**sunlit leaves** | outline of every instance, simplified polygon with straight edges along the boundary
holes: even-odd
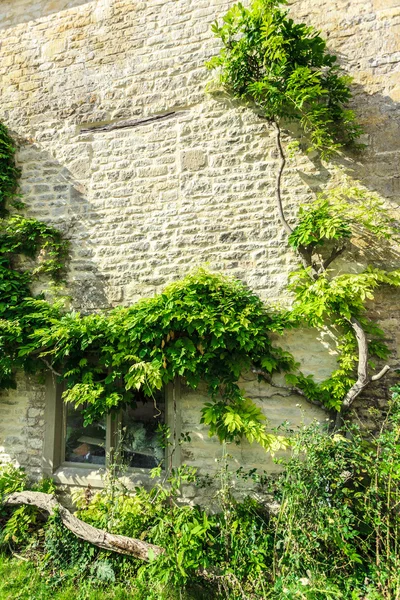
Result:
[[[87,393],[87,412],[93,416],[96,409],[100,414],[111,407],[134,401],[137,392],[149,398],[159,389],[178,375],[182,376],[190,386],[196,387],[201,380],[206,382],[213,397],[223,398],[222,403],[226,408],[242,396],[236,383],[242,371],[254,364],[271,372],[290,369],[294,363],[291,355],[271,345],[268,332],[281,330],[287,317],[268,310],[257,296],[237,280],[198,269],[182,280],[169,285],[160,295],[143,300],[128,308],[118,308],[105,314],[100,313],[84,316],[72,312],[48,322],[47,327],[38,328],[31,336],[30,350],[33,355],[40,347],[42,355],[58,370],[62,372],[68,388],[65,397],[67,401],[82,404]],[[260,431],[251,432],[250,424],[246,430],[249,438],[264,443]],[[219,424],[229,432],[229,423]],[[252,417],[255,424],[259,419],[255,412]],[[118,397],[111,395],[118,389]]]
[[[365,233],[373,234],[375,237],[389,239],[395,234],[393,227],[394,222],[390,216],[386,207],[377,195],[372,192],[368,192],[359,187],[350,187],[342,186],[318,195],[314,201],[299,208],[298,223],[289,238],[289,244],[295,249],[302,247],[314,247],[321,246],[329,240],[344,242],[351,237]]]
[[[209,436],[216,435],[220,441],[233,442],[238,442],[245,437],[250,443],[257,442],[268,451],[273,452],[283,448],[287,447],[287,442],[283,436],[278,436],[267,433],[265,429],[265,417],[260,408],[251,400],[245,397],[238,391],[236,397],[228,404],[222,401],[218,401],[207,403],[202,410],[202,415],[201,422],[209,426]]]
[[[309,140],[309,150],[317,150],[324,159],[340,150],[343,145],[354,142],[362,132],[354,115],[346,106],[351,97],[349,85],[351,81],[338,65],[335,56],[328,52],[325,41],[314,28],[302,23],[295,23],[281,7],[282,2],[274,0],[254,0],[247,9],[240,2],[232,6],[223,17],[222,24],[214,23],[212,29],[215,36],[221,39],[222,45],[219,55],[213,57],[206,65],[211,70],[217,69],[219,83],[229,94],[253,105],[268,119],[298,121]]]

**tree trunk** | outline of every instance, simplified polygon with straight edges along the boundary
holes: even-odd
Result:
[[[132,556],[147,561],[165,552],[163,548],[132,538],[120,535],[112,534],[100,529],[94,527],[80,520],[58,502],[56,498],[52,495],[40,492],[25,491],[10,494],[3,501],[5,505],[17,505],[24,504],[31,505],[46,511],[51,515],[56,509],[60,516],[63,525],[79,538],[103,549]]]

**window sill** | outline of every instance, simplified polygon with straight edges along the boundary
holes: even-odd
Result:
[[[73,487],[87,487],[89,484],[92,488],[101,489],[105,487],[105,483],[104,478],[107,470],[104,467],[100,468],[87,464],[78,464],[73,466],[69,465],[62,465],[53,473],[53,479],[56,484]],[[151,478],[149,469],[137,469],[129,468],[125,474],[118,478],[118,481],[125,486],[129,490],[133,490],[138,486],[143,486],[146,488],[154,487],[155,484],[163,480],[165,473],[161,472],[161,477]]]

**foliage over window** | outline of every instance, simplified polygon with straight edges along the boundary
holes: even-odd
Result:
[[[58,231],[38,221],[13,214],[3,218],[1,225],[2,294],[0,308],[0,383],[3,388],[14,385],[15,368],[22,367],[31,372],[50,369],[66,383],[64,400],[78,406],[84,405],[85,422],[89,423],[105,414],[135,402],[135,394],[139,391],[149,398],[164,385],[181,375],[190,387],[196,387],[202,379],[208,384],[212,402],[204,407],[203,420],[220,439],[238,440],[244,436],[268,448],[279,446],[280,442],[274,435],[267,435],[261,413],[249,399],[245,398],[237,382],[242,371],[252,366],[270,372],[290,370],[294,365],[293,356],[272,345],[269,332],[281,332],[289,322],[289,317],[267,308],[256,295],[239,281],[199,269],[180,281],[170,284],[160,295],[142,300],[130,307],[86,315],[65,311],[61,302],[49,303],[43,296],[33,297],[29,289],[34,276],[44,271],[54,278],[59,278],[67,248]],[[30,270],[18,266],[18,255],[37,258],[40,250],[39,267]],[[10,165],[13,159],[14,147],[7,136]]]

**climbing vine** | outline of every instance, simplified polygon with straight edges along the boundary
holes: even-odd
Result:
[[[282,440],[266,433],[264,418],[260,409],[244,395],[237,382],[242,371],[253,367],[271,372],[291,370],[294,365],[293,357],[271,343],[269,333],[282,331],[290,322],[289,315],[268,309],[256,295],[239,281],[199,269],[178,282],[170,284],[160,295],[142,300],[130,307],[86,315],[66,311],[61,302],[51,303],[42,296],[34,297],[29,289],[35,277],[44,273],[57,280],[62,276],[67,247],[58,231],[38,221],[5,211],[0,230],[1,259],[0,348],[0,383],[3,388],[13,386],[16,368],[22,367],[29,372],[50,370],[65,384],[64,401],[83,406],[87,423],[104,414],[145,398],[151,399],[156,391],[179,375],[194,389],[202,380],[209,386],[210,400],[203,409],[202,420],[220,440],[236,441],[245,436],[269,449],[279,447]],[[2,131],[8,152],[8,164],[13,165],[15,149],[4,127]],[[3,189],[7,200],[6,189],[16,193],[18,170],[10,168],[13,179]],[[34,269],[19,261],[21,255],[35,260]]]
[[[212,27],[214,34],[222,42],[220,52],[207,63],[208,69],[217,71],[217,86],[254,109],[273,131],[278,157],[275,190],[276,207],[282,227],[288,236],[288,241],[303,265],[293,276],[289,287],[294,295],[292,318],[312,326],[321,327],[328,324],[338,331],[339,368],[325,381],[318,385],[312,376],[305,376],[301,373],[287,375],[288,382],[307,397],[339,412],[337,427],[341,424],[342,416],[350,407],[355,399],[371,381],[381,378],[388,370],[388,366],[372,377],[368,372],[373,366],[369,358],[386,358],[388,354],[383,332],[367,316],[367,301],[373,300],[375,288],[383,284],[400,286],[400,271],[391,272],[371,267],[361,273],[337,275],[332,268],[334,262],[348,248],[352,238],[366,234],[377,243],[383,238],[389,239],[394,233],[393,224],[384,205],[376,195],[367,193],[359,188],[340,188],[319,196],[313,202],[299,208],[297,223],[292,224],[286,215],[282,194],[284,170],[287,162],[286,151],[300,150],[317,152],[321,159],[327,160],[347,146],[360,149],[357,140],[362,132],[354,113],[347,105],[351,98],[350,79],[338,65],[336,56],[327,51],[326,42],[314,28],[302,23],[295,23],[281,7],[283,0],[253,0],[248,9],[238,2],[225,13],[221,26],[217,21]],[[282,126],[289,127],[297,127],[298,138],[285,149],[282,140]],[[208,87],[215,91],[215,82]]]
[[[367,301],[373,299],[374,291],[381,284],[400,285],[400,273],[372,268],[356,274],[337,274],[329,268],[344,251],[355,235],[372,234],[377,240],[392,236],[392,223],[380,199],[357,188],[332,190],[300,208],[295,226],[286,218],[281,191],[286,158],[281,138],[281,122],[297,121],[309,147],[326,159],[348,143],[354,144],[360,132],[353,113],[344,106],[351,96],[348,81],[324,41],[311,27],[294,23],[276,0],[254,0],[249,10],[237,3],[225,16],[223,26],[212,26],[223,45],[220,55],[211,61],[208,67],[220,69],[220,83],[233,95],[253,105],[273,128],[279,158],[275,194],[278,212],[290,245],[301,260],[302,267],[292,275],[290,286],[294,299],[291,311],[278,311],[266,307],[256,295],[239,281],[199,269],[152,298],[144,299],[134,305],[88,315],[67,311],[61,302],[51,302],[43,295],[35,296],[31,290],[34,281],[45,276],[59,282],[63,276],[69,246],[55,228],[16,212],[24,208],[18,194],[18,169],[15,164],[15,147],[5,127],[0,127],[0,387],[15,386],[15,372],[20,367],[31,373],[49,370],[65,384],[64,401],[83,406],[86,422],[144,398],[151,400],[156,391],[179,375],[194,389],[203,380],[208,386],[210,398],[202,410],[202,420],[221,441],[237,441],[244,437],[269,449],[279,447],[283,440],[267,433],[262,413],[237,385],[241,373],[249,368],[269,381],[275,372],[286,371],[289,385],[310,399],[343,413],[372,379],[382,377],[388,367],[371,378],[369,357],[386,358],[388,353],[381,330],[367,318]],[[318,327],[332,325],[339,335],[339,368],[321,384],[297,371],[293,356],[271,343],[270,335],[304,323]]]
[[[31,285],[42,276],[49,276],[56,281],[62,280],[68,248],[68,244],[57,230],[35,219],[22,216],[15,211],[24,207],[18,192],[18,178],[20,173],[15,163],[15,146],[6,128],[0,124],[0,308],[0,388],[15,387],[15,373],[17,368],[24,368],[30,373],[37,369],[37,359],[33,356],[20,354],[21,348],[35,328],[45,325],[56,309],[44,301],[43,295],[32,296]]]

